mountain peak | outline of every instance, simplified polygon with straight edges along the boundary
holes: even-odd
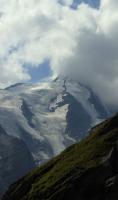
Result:
[[[105,107],[98,97],[89,89],[75,81],[67,79],[63,79],[58,77],[58,79],[54,81],[50,81],[33,84],[17,84],[12,86],[8,89],[1,91],[0,98],[0,124],[3,128],[8,136],[14,137],[23,142],[27,147],[31,155],[36,166],[38,166],[59,154],[65,149],[69,146],[81,140],[87,136],[87,133],[90,128],[102,121],[108,117],[108,113]],[[4,185],[8,182],[7,179],[4,181]],[[1,168],[4,169],[4,166]],[[13,158],[9,158],[10,160]]]
[[[17,83],[12,85],[11,85],[5,88],[5,90],[9,90],[9,89],[23,85],[25,84],[23,83]]]

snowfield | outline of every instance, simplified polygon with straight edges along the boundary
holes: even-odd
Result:
[[[35,161],[36,165],[38,165],[47,160],[58,154],[68,146],[80,140],[85,136],[88,129],[92,126],[106,118],[108,114],[105,108],[97,96],[94,94],[87,88],[76,82],[66,79],[55,79],[57,80],[34,84],[17,84],[15,85],[0,91],[0,124],[4,129],[8,135],[13,136],[25,142]],[[86,126],[82,126],[82,121],[88,119]]]

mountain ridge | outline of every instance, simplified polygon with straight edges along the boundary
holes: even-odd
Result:
[[[64,200],[69,199],[80,200],[116,200],[118,197],[118,134],[118,115],[113,116],[115,117],[109,119],[94,127],[90,132],[86,139],[82,140],[79,144],[75,144],[68,148],[58,156],[52,159],[52,160],[31,172],[26,176],[11,186],[8,191],[3,198],[3,200],[38,200],[36,199],[45,200]]]
[[[45,157],[50,158],[56,155],[66,148],[69,145],[75,142],[84,138],[88,130],[92,126],[108,117],[108,114],[104,106],[96,96],[88,89],[76,82],[60,79],[59,78],[54,81],[36,84],[32,85],[33,84],[17,84],[13,86],[8,89],[1,92],[0,99],[0,123],[3,127],[9,136],[10,135],[22,139],[27,145],[29,149],[32,153],[32,155],[36,155],[34,159],[35,159],[37,163],[41,161],[37,158],[42,157],[42,161],[45,160]],[[48,143],[53,152],[51,156],[43,151],[42,152],[46,156],[36,153],[35,150],[37,145],[36,143],[39,142],[39,145]],[[30,147],[30,145],[25,138],[25,134],[23,134],[23,129],[29,138],[29,140],[34,140],[34,147]],[[54,141],[51,140],[54,139]],[[56,144],[56,146],[53,145]]]
[[[36,166],[46,162],[52,158],[57,155],[66,148],[71,145],[81,140],[86,136],[89,129],[96,124],[107,118],[109,115],[105,107],[98,97],[88,88],[77,82],[70,80],[57,78],[57,79],[35,84],[16,84],[4,90],[1,90],[0,97],[0,124],[3,128],[8,136],[15,137],[18,141],[22,141],[30,153]]]

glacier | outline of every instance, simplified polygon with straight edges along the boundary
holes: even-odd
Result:
[[[34,158],[37,165],[45,161],[58,154],[63,150],[69,145],[85,137],[86,133],[91,127],[100,122],[107,117],[108,113],[105,107],[102,103],[99,98],[92,94],[92,93],[89,89],[77,82],[71,80],[65,79],[61,79],[57,78],[56,80],[34,84],[17,84],[8,88],[1,90],[0,95],[0,124],[4,129],[8,135],[13,136],[22,140],[25,142]],[[70,133],[71,129],[70,124],[75,117],[71,121],[69,114],[70,110],[74,109],[76,104],[76,110],[78,117],[74,120],[78,121],[76,125],[77,131],[75,138],[74,133]],[[82,120],[87,121],[85,127],[81,127],[82,125]],[[101,109],[97,109],[98,103]],[[73,115],[72,110],[70,115]],[[81,124],[79,129],[79,123]],[[70,128],[68,131],[68,125]]]
[[[4,130],[6,134],[10,137],[15,138],[19,141],[23,142],[26,146],[34,163],[32,165],[38,166],[48,160],[57,155],[66,148],[74,143],[79,141],[86,137],[87,133],[90,128],[103,120],[108,117],[110,113],[106,107],[92,90],[83,85],[78,82],[65,78],[56,78],[56,79],[38,83],[33,84],[27,83],[16,84],[4,89],[0,89],[0,125]],[[0,161],[2,164],[2,158],[0,154]]]

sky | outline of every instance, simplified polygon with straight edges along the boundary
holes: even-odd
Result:
[[[29,68],[29,73],[31,77],[31,81],[30,79],[31,82],[36,82],[42,80],[47,77],[51,75],[51,73],[52,75],[50,66],[49,62],[47,62],[43,61],[45,62],[40,65],[38,65],[40,66],[35,68],[33,67],[34,68]],[[73,9],[77,9],[77,6],[82,3],[84,2],[84,3],[88,4],[92,7],[97,8],[99,8],[100,2],[100,0],[74,0],[71,5],[72,10]],[[62,3],[63,6],[63,1],[61,1],[59,2]]]
[[[118,102],[118,95],[117,91],[118,85],[118,42],[117,38],[118,34],[118,1],[114,0],[101,0],[101,3],[97,0],[86,0],[82,1],[78,0],[19,0],[0,0],[0,88],[3,88],[9,85],[19,82],[36,82],[41,80],[46,77],[55,75],[56,76],[68,77],[78,81],[91,87],[96,94],[107,104],[117,106]]]

